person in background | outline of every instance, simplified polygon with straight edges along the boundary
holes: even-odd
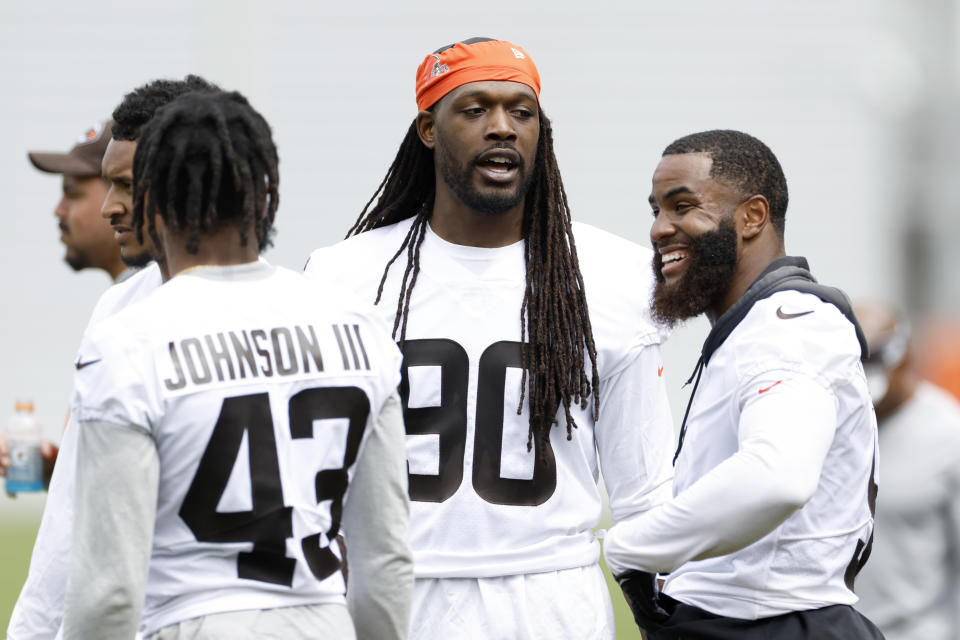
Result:
[[[111,137],[113,121],[97,122],[86,129],[75,145],[67,153],[34,151],[28,152],[28,158],[37,169],[62,176],[62,196],[54,211],[61,233],[60,240],[65,246],[65,261],[73,270],[100,269],[106,271],[115,283],[123,282],[138,270],[125,266],[110,225],[103,220],[100,213],[110,185],[101,176],[101,162]],[[44,463],[44,482],[49,485],[59,450],[53,442],[44,439],[40,445]],[[4,435],[0,432],[0,477],[5,477],[10,464],[9,452]]]
[[[923,379],[917,374],[910,328],[906,320],[890,305],[879,301],[858,301],[854,306],[870,347],[870,357],[863,362],[878,421],[882,487],[877,499],[876,535],[870,560],[857,579],[856,591],[861,600],[856,607],[878,625],[888,640],[960,640],[960,404],[949,394]]]
[[[219,90],[217,86],[191,74],[182,80],[159,79],[151,81],[127,94],[113,112],[112,138],[103,154],[102,175],[110,186],[100,212],[114,230],[124,263],[139,268],[132,276],[106,290],[96,304],[87,325],[87,331],[99,322],[158,289],[166,277],[161,269],[162,255],[149,235],[139,237],[132,231],[133,187],[133,161],[137,143],[143,129],[158,111],[179,96],[192,91]],[[73,508],[77,439],[76,420],[69,419],[64,432],[61,453],[57,456],[42,520],[33,549],[28,575],[14,608],[7,632],[11,640],[27,639],[42,640],[54,638],[61,623],[68,565],[61,560],[69,555],[72,542]],[[6,461],[0,457],[0,476],[5,470]]]
[[[119,282],[133,274],[123,262],[112,230],[99,214],[110,185],[101,177],[101,161],[111,137],[112,121],[95,123],[85,131],[78,142],[67,153],[31,151],[27,153],[30,161],[38,170],[62,176],[62,196],[54,212],[61,232],[61,241],[65,246],[65,261],[73,270],[100,269],[106,271],[114,282]]]

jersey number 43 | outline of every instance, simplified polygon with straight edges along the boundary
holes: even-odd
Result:
[[[284,504],[273,421],[267,392],[225,398],[213,431],[179,513],[198,541],[226,543],[254,542],[252,551],[238,553],[237,570],[239,578],[291,586],[297,560],[286,556],[286,540],[292,537],[292,508]],[[316,502],[330,500],[331,526],[326,532],[309,535],[301,540],[301,547],[310,571],[320,581],[339,569],[340,561],[328,546],[338,533],[344,497],[348,482],[348,470],[355,462],[370,411],[369,401],[363,390],[355,387],[319,387],[302,390],[290,398],[288,409],[292,440],[314,438],[314,422],[330,418],[348,418],[347,440],[342,467],[317,471],[315,478]],[[248,435],[249,463],[252,492],[252,509],[240,512],[218,512],[217,507],[225,490],[240,450],[244,433]]]

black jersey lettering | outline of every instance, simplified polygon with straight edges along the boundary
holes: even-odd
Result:
[[[439,434],[439,473],[435,475],[411,473],[409,477],[410,496],[412,500],[428,502],[443,502],[456,493],[462,483],[467,426],[467,409],[469,358],[462,346],[449,339],[405,340],[403,347],[404,358],[401,374],[400,394],[403,405],[407,435]],[[504,389],[507,368],[522,368],[521,347],[520,342],[502,341],[489,346],[481,356],[478,371],[472,480],[473,488],[482,499],[493,504],[535,506],[547,501],[556,491],[556,469],[554,452],[549,441],[536,443],[533,477],[529,479],[501,478],[501,455],[503,447],[504,415]],[[441,369],[440,405],[428,407],[410,407],[409,368],[418,366],[437,366]]]

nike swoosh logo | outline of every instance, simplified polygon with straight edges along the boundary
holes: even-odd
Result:
[[[774,387],[778,385],[784,381],[782,380],[778,380],[778,381],[765,388],[763,388],[759,390],[759,394],[762,394],[770,390]]]
[[[75,366],[76,370],[80,370],[90,365],[102,361],[99,358],[85,362],[76,361]]]
[[[797,313],[783,313],[782,306],[777,308],[776,314],[778,318],[783,319],[790,319],[799,317],[813,313],[812,309],[808,311]]]
[[[658,367],[658,377],[662,376],[663,370],[663,366],[659,366],[661,367]]]

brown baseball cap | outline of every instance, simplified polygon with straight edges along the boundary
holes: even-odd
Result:
[[[33,165],[38,169],[45,172],[69,175],[79,177],[92,177],[101,175],[101,161],[110,140],[113,122],[107,121],[96,123],[88,127],[71,150],[67,153],[45,152],[28,152],[28,156]]]

